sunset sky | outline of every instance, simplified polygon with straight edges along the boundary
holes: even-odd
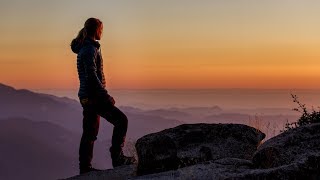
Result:
[[[118,0],[111,1],[103,0],[6,0],[0,2],[0,37],[0,82],[19,88],[40,89],[77,89],[79,84],[76,66],[76,56],[70,49],[70,42],[75,37],[87,18],[92,17],[100,18],[104,25],[104,33],[101,41],[102,53],[104,60],[104,71],[106,76],[108,89],[163,89],[186,88],[199,89],[214,88],[254,88],[281,89],[285,88],[314,89],[320,89],[320,0],[269,0],[265,1],[249,0]]]

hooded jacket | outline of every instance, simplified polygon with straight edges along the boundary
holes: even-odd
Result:
[[[108,95],[106,88],[105,90],[106,84],[105,79],[103,71],[103,61],[101,53],[101,50],[99,42],[89,38],[85,38],[82,44],[74,39],[71,44],[71,48],[74,53],[77,54],[77,68],[80,85],[78,93],[78,96],[80,99],[89,97],[93,97],[101,95]]]

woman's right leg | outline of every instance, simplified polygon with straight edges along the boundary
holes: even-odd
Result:
[[[128,119],[127,117],[122,111],[112,104],[108,98],[101,98],[100,100],[99,98],[97,105],[98,114],[114,125],[112,139],[112,147],[111,145],[110,150],[112,161],[112,163],[113,167],[114,167],[127,164],[131,164],[135,162],[135,159],[132,157],[128,157],[124,156],[123,151],[122,151],[125,141],[128,125]]]
[[[119,109],[115,106],[111,104],[107,101],[100,101],[98,104],[99,107],[97,108],[98,112],[98,114],[109,122],[114,125],[112,137],[112,143],[111,141],[112,146],[111,148],[116,152],[121,152],[124,145],[125,140],[128,126],[128,119],[126,115]]]

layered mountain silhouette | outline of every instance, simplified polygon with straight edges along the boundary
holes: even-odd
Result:
[[[81,127],[78,123],[82,116],[82,111],[81,107],[77,101],[65,97],[61,98],[46,94],[37,93],[24,89],[17,90],[12,87],[0,84],[0,119],[11,117],[23,117],[35,121],[45,121],[60,125],[70,130],[80,132]]]
[[[0,179],[48,179],[48,177],[55,179],[63,177],[67,177],[78,174],[78,149],[81,136],[82,126],[82,107],[78,101],[64,97],[57,97],[52,95],[37,93],[24,89],[19,90],[0,83],[0,147],[1,151],[0,162]],[[144,134],[175,126],[183,122],[154,115],[145,115],[138,110],[126,113],[131,120],[128,132],[128,138],[133,139],[143,136]],[[97,167],[104,168],[111,168],[111,162],[108,150],[110,143],[112,128],[111,124],[101,119],[101,125],[98,139],[95,144],[93,164]]]
[[[50,122],[38,122],[23,118],[8,118],[0,120],[0,147],[1,151],[0,170],[0,179],[46,179],[50,177],[54,178],[63,177],[68,174],[76,174],[75,170],[76,162],[73,154],[77,153],[75,147],[77,144],[78,135]]]
[[[82,107],[78,101],[65,97],[58,97],[47,94],[37,93],[24,89],[17,89],[0,83],[0,119],[14,117],[21,117],[40,122],[44,121],[59,125],[73,132],[82,133]],[[154,113],[147,113],[139,109],[131,108],[136,110],[134,111],[125,111],[125,112],[129,119],[129,124],[128,135],[135,138],[143,136],[146,132],[150,132],[175,126],[184,122],[168,117],[163,117]],[[111,135],[112,129],[112,125],[104,120],[102,120],[99,135],[102,139],[108,139]],[[136,131],[135,127],[140,129]]]
[[[78,149],[82,131],[82,108],[79,101],[65,97],[59,97],[49,94],[37,93],[24,89],[16,89],[7,85],[0,83],[0,148],[1,152],[0,159],[0,179],[48,179],[48,177],[55,179],[73,176],[78,174]],[[134,146],[135,140],[147,134],[174,127],[181,124],[188,123],[203,122],[212,123],[235,122],[247,124],[250,116],[246,110],[232,111],[225,110],[216,105],[209,107],[197,107],[152,109],[146,110],[128,106],[120,106],[119,108],[125,112],[129,120],[129,125],[127,137],[127,146]],[[110,156],[108,152],[113,126],[101,117],[101,126],[95,146],[94,153],[93,165],[98,168],[111,168]],[[281,121],[285,122],[291,116],[284,116],[280,113],[286,113],[288,109],[274,109],[277,114],[272,114],[273,110],[267,109],[259,109],[259,112],[268,112],[266,115],[262,116],[263,120],[277,121]]]

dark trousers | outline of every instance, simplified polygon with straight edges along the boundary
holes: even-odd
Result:
[[[81,104],[83,108],[83,132],[80,143],[79,152],[79,163],[80,167],[87,167],[91,166],[91,162],[93,157],[93,152],[94,142],[97,138],[98,133],[99,129],[100,120],[100,116],[102,117],[114,125],[113,133],[112,138],[112,149],[120,152],[123,148],[127,131],[128,124],[128,120],[125,114],[115,106],[112,103],[107,97],[98,97],[96,98],[80,99]]]

